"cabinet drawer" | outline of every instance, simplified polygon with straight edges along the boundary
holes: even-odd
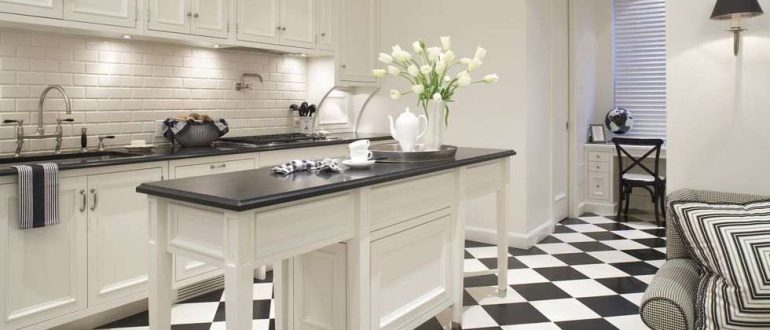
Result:
[[[595,173],[593,172],[588,174],[587,186],[588,192],[588,198],[592,200],[603,201],[609,201],[610,198],[609,193],[610,177],[609,173]]]
[[[327,245],[347,240],[352,238],[355,214],[355,201],[353,193],[346,194],[333,197],[329,197],[314,201],[304,201],[281,208],[265,211],[256,215],[255,231],[256,245],[255,253],[256,259],[269,258],[268,262],[283,259],[292,255],[309,252]],[[308,242],[315,242],[315,247],[309,245]],[[291,251],[300,248],[308,251]]]
[[[449,173],[434,175],[376,187],[371,190],[370,196],[371,228],[375,230],[423,215],[450,206],[453,198],[454,186],[453,176]]]
[[[611,157],[610,153],[604,152],[588,152],[588,161],[591,162],[607,162],[611,161]]]
[[[243,159],[231,160],[226,161],[210,162],[199,164],[173,167],[174,174],[174,178],[181,178],[198,176],[230,172],[253,169],[255,168],[255,160],[252,158],[247,158]]]
[[[589,173],[590,172],[609,173],[610,169],[610,163],[604,162],[589,162],[588,169]]]

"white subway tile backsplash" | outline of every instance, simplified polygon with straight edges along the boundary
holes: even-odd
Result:
[[[150,42],[106,39],[8,29],[0,29],[0,119],[23,119],[32,133],[37,120],[38,97],[47,84],[63,85],[72,99],[74,124],[64,126],[65,137],[63,144],[65,148],[78,148],[80,127],[87,127],[89,134],[114,134],[119,137],[109,145],[127,144],[132,139],[154,139],[155,121],[196,112],[230,120],[232,135],[281,133],[292,130],[293,121],[287,106],[306,99],[306,63],[304,59],[264,53],[202,48]],[[44,121],[47,131],[53,132],[55,120],[63,117],[64,103],[59,93],[51,92],[47,101]],[[15,145],[12,127],[4,126],[0,128],[0,154],[13,152]],[[235,91],[234,86],[244,72],[260,73],[265,79],[264,84],[249,78],[254,90]],[[52,149],[54,141],[41,140],[25,144],[25,152]]]

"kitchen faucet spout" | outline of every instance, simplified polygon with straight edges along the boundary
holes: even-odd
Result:
[[[64,99],[65,103],[66,110],[66,114],[72,114],[71,105],[71,101],[68,95],[63,87],[59,85],[50,85],[43,91],[40,97],[38,105],[38,114],[37,131],[39,135],[44,135],[45,131],[43,123],[43,118],[44,104],[48,93],[52,90],[58,90],[62,95]]]

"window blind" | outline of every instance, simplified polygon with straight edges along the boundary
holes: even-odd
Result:
[[[614,24],[613,28],[614,56],[614,74],[615,106],[625,108],[631,112],[634,119],[633,128],[625,135],[630,137],[666,139],[666,79],[665,0],[614,0]]]

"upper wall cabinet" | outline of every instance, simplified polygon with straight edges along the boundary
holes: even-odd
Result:
[[[62,18],[62,0],[0,0],[0,12],[36,16],[58,18]]]
[[[236,36],[238,40],[304,48],[316,48],[316,11],[315,6],[316,0],[237,0],[237,15]]]
[[[168,32],[196,35],[219,38],[227,38],[229,29],[229,4],[227,0],[149,0],[148,15],[148,30]]]
[[[135,27],[137,18],[137,0],[68,0],[64,2],[63,15],[65,19],[76,21],[127,27]]]
[[[378,9],[377,0],[341,0],[342,25],[340,30],[340,43],[338,55],[338,80],[342,82],[369,83],[376,82],[371,72],[374,69],[378,39]]]
[[[322,50],[333,51],[337,51],[339,28],[339,0],[317,0],[318,12],[318,26],[317,30],[318,48]]]
[[[66,20],[117,26],[124,27],[135,27],[137,18],[137,0],[0,0],[0,12],[16,14],[62,19]]]

